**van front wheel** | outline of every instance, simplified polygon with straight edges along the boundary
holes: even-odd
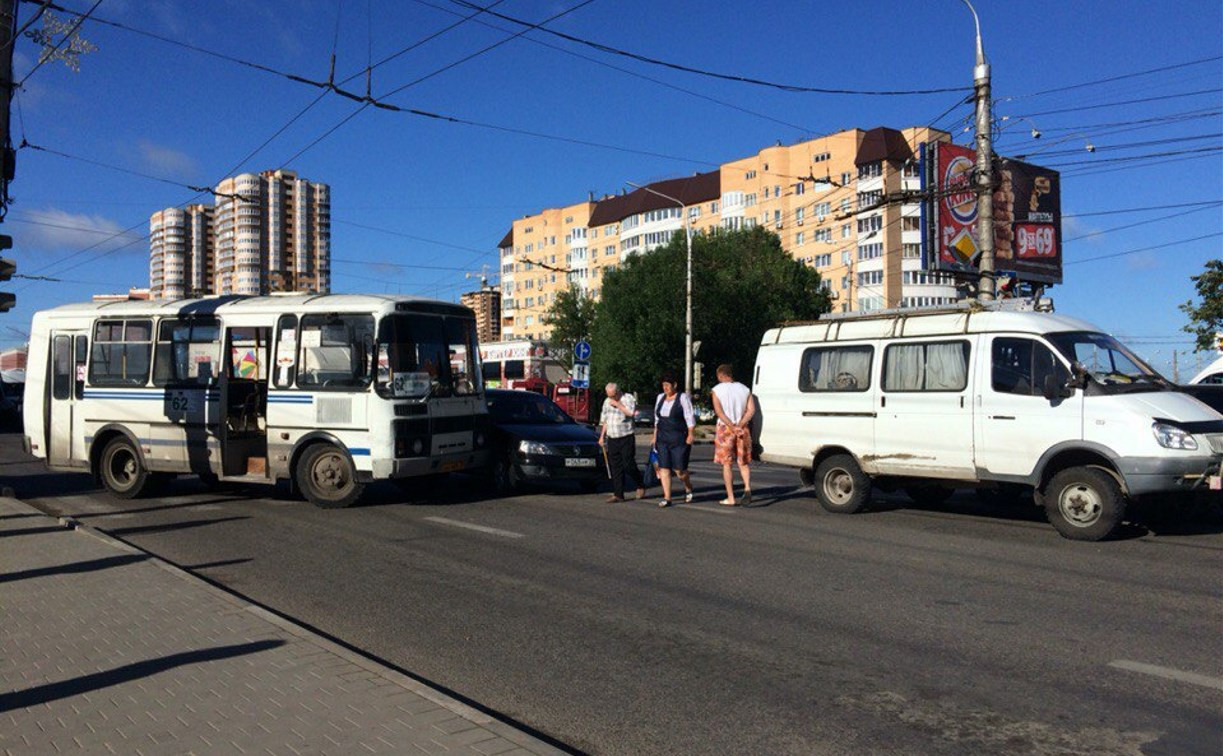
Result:
[[[815,484],[817,497],[822,507],[828,512],[846,514],[856,513],[864,507],[871,495],[871,480],[861,469],[854,458],[847,454],[837,454],[820,462],[815,471]]]
[[[1043,492],[1046,512],[1051,523],[1063,537],[1074,540],[1099,541],[1109,536],[1123,520],[1126,507],[1126,497],[1116,479],[1105,471],[1091,467],[1075,467],[1060,471],[1054,475]]]

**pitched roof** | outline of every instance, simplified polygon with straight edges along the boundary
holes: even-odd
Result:
[[[513,246],[513,226],[509,230],[499,243],[498,245],[498,249],[505,249]]]
[[[617,195],[597,202],[587,225],[593,227],[618,222],[630,216],[652,210],[674,207],[675,202],[642,188],[626,194]],[[696,174],[692,176],[655,182],[647,185],[649,189],[674,198],[687,206],[718,199],[720,195],[720,169]]]
[[[859,145],[854,165],[861,165],[885,160],[894,161],[904,161],[913,158],[913,152],[906,139],[900,131],[884,127],[878,127],[865,132]]]

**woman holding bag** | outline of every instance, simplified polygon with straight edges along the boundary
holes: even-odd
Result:
[[[679,392],[678,380],[673,372],[666,371],[661,378],[662,393],[658,395],[655,406],[655,427],[652,447],[657,450],[660,483],[663,489],[663,497],[658,506],[664,509],[672,504],[672,477],[673,473],[683,482],[685,490],[685,503],[693,501],[693,490],[688,470],[695,423],[695,417],[691,400],[687,393]]]

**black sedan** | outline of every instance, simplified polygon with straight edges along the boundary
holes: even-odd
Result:
[[[492,483],[499,492],[508,493],[525,482],[577,481],[584,490],[593,491],[607,474],[597,435],[592,429],[576,422],[557,405],[546,397],[536,393],[522,390],[491,390],[486,390],[486,399],[493,424],[492,450],[493,454]]]

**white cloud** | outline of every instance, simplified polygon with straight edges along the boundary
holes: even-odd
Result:
[[[1098,243],[1098,236],[1100,233],[1100,229],[1089,226],[1085,223],[1074,217],[1062,217],[1062,240],[1075,238],[1079,241],[1088,242],[1094,244]]]
[[[9,221],[19,225],[21,230],[15,233],[15,246],[49,255],[77,251],[96,244],[95,251],[101,252],[115,249],[131,243],[123,252],[147,254],[148,246],[139,242],[145,236],[144,229],[125,231],[123,226],[110,219],[99,215],[75,214],[55,208],[40,209],[25,209],[8,217]]]
[[[165,178],[187,178],[195,175],[197,168],[196,161],[187,154],[169,147],[156,144],[146,139],[140,139],[137,144],[141,159],[146,168]]]
[[[1161,258],[1156,254],[1149,252],[1144,252],[1126,256],[1125,261],[1127,269],[1131,271],[1144,271],[1156,269],[1162,267]]]

